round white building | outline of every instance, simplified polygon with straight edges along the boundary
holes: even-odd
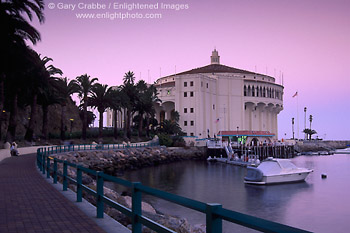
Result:
[[[277,138],[278,127],[277,124],[277,116],[283,108],[283,86],[276,83],[274,77],[234,68],[220,64],[220,57],[217,50],[213,50],[211,58],[211,64],[206,66],[161,78],[156,81],[156,86],[159,93],[158,97],[163,101],[156,108],[156,117],[159,122],[171,118],[171,111],[177,111],[180,115],[180,119],[179,123],[184,132],[189,136],[198,139],[202,139],[216,135],[227,136],[248,136],[251,140],[255,138],[258,142],[266,138],[270,141]]]

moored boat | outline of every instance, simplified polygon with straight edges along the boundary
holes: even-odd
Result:
[[[342,149],[338,149],[336,151],[335,149],[334,154],[350,154],[350,147],[347,148]]]
[[[310,173],[314,171],[311,169],[297,167],[288,159],[275,159],[270,157],[265,160],[257,167],[247,167],[247,174],[244,178],[244,182],[248,184],[254,184],[261,185],[279,183],[284,183],[304,181],[307,176]]]

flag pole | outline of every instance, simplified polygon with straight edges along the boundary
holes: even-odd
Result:
[[[299,103],[298,99],[299,97],[298,96],[300,95],[297,94],[297,128],[298,132],[297,130],[297,136],[299,140],[299,119],[298,108],[299,110],[298,105],[298,101]],[[297,92],[298,94],[298,91]]]

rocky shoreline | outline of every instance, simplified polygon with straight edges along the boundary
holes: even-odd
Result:
[[[98,171],[102,171],[110,175],[117,175],[127,170],[134,170],[146,167],[154,166],[167,163],[186,160],[201,160],[206,159],[205,148],[189,147],[191,148],[177,148],[154,147],[150,148],[132,148],[117,150],[67,152],[53,156],[59,159],[64,160]],[[192,232],[196,233],[205,232],[205,226],[201,225],[192,226],[185,218],[168,214],[161,213],[155,209],[148,203],[142,202],[143,215],[177,232]],[[131,197],[126,193],[120,194],[108,188],[104,187],[104,195],[131,209]],[[131,220],[127,217],[118,211],[105,205],[105,212],[119,222],[131,229]],[[83,178],[83,183],[92,189],[96,190],[96,184],[95,180],[84,173]],[[93,196],[83,193],[84,198],[95,205],[96,201]],[[68,175],[73,178],[76,178],[76,169],[68,169]],[[70,189],[76,191],[76,185],[69,185]],[[149,229],[144,227],[143,232],[153,232]]]
[[[294,147],[294,149],[298,152],[311,152],[326,151],[330,152],[335,150],[338,149],[346,148],[349,144],[350,146],[350,141],[303,141],[302,143],[298,142],[297,143]]]

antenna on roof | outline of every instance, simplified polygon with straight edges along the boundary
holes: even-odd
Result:
[[[161,77],[161,66],[160,68],[160,79]]]
[[[176,74],[176,64],[175,66],[175,76]]]
[[[280,69],[279,80],[281,84],[281,71]]]

